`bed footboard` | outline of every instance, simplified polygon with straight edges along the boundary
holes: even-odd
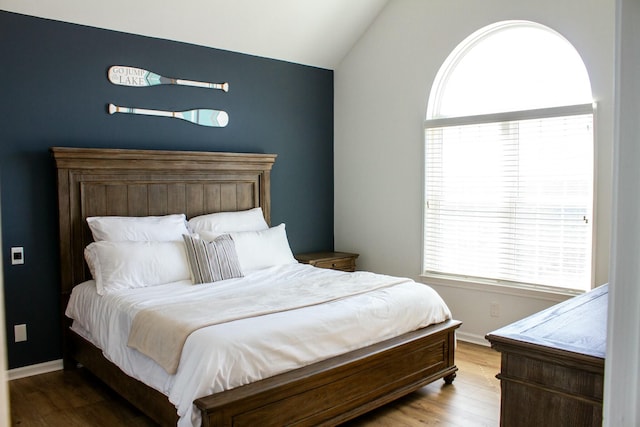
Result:
[[[228,426],[335,425],[351,419],[418,389],[440,378],[444,378],[447,383],[453,381],[457,368],[454,363],[455,331],[462,322],[450,320],[372,346],[222,393],[204,397],[195,401],[202,414],[204,426]]]

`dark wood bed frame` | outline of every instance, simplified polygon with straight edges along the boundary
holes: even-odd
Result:
[[[211,212],[244,210],[260,206],[270,224],[270,171],[277,155],[262,154],[73,148],[51,148],[57,170],[60,235],[62,314],[73,287],[91,277],[84,263],[83,249],[92,239],[85,217],[106,215],[139,216],[184,213],[189,217]],[[241,387],[197,399],[194,403],[202,412],[202,426],[335,425],[353,418],[442,378],[451,384],[458,370],[454,363],[455,331],[460,325],[459,321],[451,320],[434,325],[355,351]],[[65,369],[72,369],[81,364],[160,425],[175,426],[178,419],[175,408],[163,394],[128,376],[104,357],[99,349],[69,329],[70,320],[63,315],[63,357]]]

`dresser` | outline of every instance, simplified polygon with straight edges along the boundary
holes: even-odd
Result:
[[[359,254],[342,252],[332,252],[318,252],[299,254],[295,255],[295,257],[299,262],[312,265],[316,267],[346,271],[351,272],[355,271],[356,265],[356,260]]]
[[[537,427],[602,426],[602,407],[606,340],[608,284],[593,290],[490,333],[486,337],[492,347],[501,353],[501,369],[497,377],[501,383],[501,427],[533,426]]]

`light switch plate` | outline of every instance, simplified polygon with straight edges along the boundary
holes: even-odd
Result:
[[[24,264],[24,251],[23,247],[11,247],[11,264],[13,265]]]

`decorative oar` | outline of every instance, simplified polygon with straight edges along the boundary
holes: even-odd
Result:
[[[212,83],[164,77],[147,70],[139,68],[126,66],[114,65],[109,68],[108,73],[108,78],[113,84],[134,87],[144,87],[167,84],[190,86],[223,90],[228,93],[229,87],[228,83]]]
[[[119,106],[112,104],[108,104],[108,108],[109,114],[122,113],[136,114],[156,116],[176,118],[188,121],[195,124],[212,127],[224,127],[228,125],[229,117],[225,111],[208,109],[198,109],[175,112],[158,110],[136,108]]]

